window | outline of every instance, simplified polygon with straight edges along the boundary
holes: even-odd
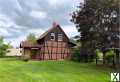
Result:
[[[58,34],[58,41],[62,41],[63,39],[62,34]]]
[[[50,38],[51,40],[55,40],[55,33],[51,33]]]

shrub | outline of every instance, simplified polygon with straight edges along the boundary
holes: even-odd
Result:
[[[73,53],[71,59],[71,60],[76,61],[78,61],[76,62],[80,61],[80,49],[78,48],[73,48],[72,51],[73,49]]]
[[[111,49],[109,50],[105,53],[106,62],[107,61],[108,63],[112,63],[114,60],[115,52]]]
[[[97,60],[98,59],[102,59],[103,57],[103,52],[102,52],[98,49],[96,49],[95,53],[96,55]]]

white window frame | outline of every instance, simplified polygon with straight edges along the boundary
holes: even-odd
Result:
[[[53,40],[55,40],[55,33],[51,33],[50,35],[50,39]],[[52,37],[54,38],[51,38]]]
[[[58,35],[58,41],[63,41],[63,35],[64,34],[60,33]]]

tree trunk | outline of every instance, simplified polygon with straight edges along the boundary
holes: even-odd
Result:
[[[119,72],[120,70],[120,55],[118,50],[115,50],[116,54],[116,67]]]
[[[105,53],[103,53],[103,64],[105,64]]]

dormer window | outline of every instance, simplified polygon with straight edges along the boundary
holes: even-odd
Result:
[[[55,40],[55,33],[51,33],[50,35],[50,39],[53,40]]]
[[[60,32],[60,34],[58,34],[58,41],[63,41],[63,36]]]

